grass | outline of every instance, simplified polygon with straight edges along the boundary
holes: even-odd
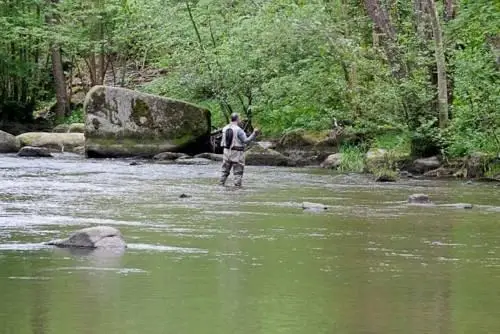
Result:
[[[411,139],[409,133],[389,133],[383,134],[375,138],[372,145],[372,148],[376,148],[385,149],[393,152],[397,155],[410,155],[411,151]]]
[[[347,145],[340,148],[340,153],[342,153],[341,163],[339,169],[343,172],[359,172],[359,173],[364,171],[364,162],[365,156],[364,152],[360,148],[356,146]]]

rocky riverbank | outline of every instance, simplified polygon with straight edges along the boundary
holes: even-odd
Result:
[[[211,116],[208,110],[185,102],[114,87],[96,86],[87,93],[84,105],[85,123],[65,124],[58,125],[49,132],[30,132],[13,135],[0,130],[0,153],[16,153],[22,157],[51,157],[52,152],[73,152],[91,158],[106,158],[127,157],[149,159],[160,164],[198,165],[222,161],[220,142],[220,130],[210,134]],[[373,147],[363,152],[359,147],[365,147],[370,141],[358,134],[350,133],[340,126],[328,131],[310,132],[301,129],[288,132],[278,138],[252,143],[246,151],[246,164],[253,166],[317,167],[345,172],[361,172],[373,174],[376,180],[382,182],[393,182],[401,178],[423,177],[430,178],[461,178],[500,181],[500,159],[479,152],[459,159],[449,160],[441,156],[421,157],[412,157],[410,153],[382,147]],[[340,148],[357,147],[357,154],[354,158]]]
[[[381,182],[387,182],[396,181],[400,178],[447,178],[478,179],[486,181],[500,181],[500,162],[497,158],[479,153],[459,159],[446,160],[438,156],[422,158],[412,158],[406,155],[398,155],[384,149],[370,149],[363,157],[363,172],[373,174],[376,179]],[[246,164],[253,166],[312,167],[343,171],[344,154],[339,152],[340,143],[335,141],[327,133],[314,139],[301,132],[284,135],[278,140],[256,142],[250,145],[246,153]],[[86,141],[83,124],[72,124],[57,127],[51,132],[34,132],[22,134],[15,136],[0,130],[0,153],[17,153],[21,157],[50,157],[53,152],[70,152],[82,155],[86,155],[85,145]],[[215,153],[218,149],[213,147],[198,155],[176,150],[169,150],[150,156],[139,151],[130,157],[151,159],[153,163],[164,164],[197,165],[222,162],[222,155]]]

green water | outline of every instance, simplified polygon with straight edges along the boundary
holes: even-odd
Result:
[[[369,334],[412,333],[500,333],[500,230],[498,225],[500,212],[500,188],[490,184],[413,180],[387,185],[374,184],[368,177],[292,169],[246,168],[245,189],[239,191],[225,190],[215,187],[218,166],[128,165],[127,161],[94,161],[64,155],[52,160],[27,160],[0,155],[0,333],[108,334],[113,333],[309,333]],[[83,254],[43,247],[40,242],[64,236],[75,229],[100,224],[115,226],[121,230],[130,246],[123,254],[96,252]],[[407,206],[404,202],[409,194],[428,193],[437,204],[467,202],[475,205],[472,210],[437,207]],[[331,207],[326,213],[308,213],[301,210],[302,201],[323,203]],[[191,198],[179,199],[181,193],[190,194]]]

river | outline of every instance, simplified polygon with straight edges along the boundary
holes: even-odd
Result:
[[[500,188],[492,184],[466,183],[462,181],[406,180],[393,184],[377,184],[368,176],[338,174],[316,169],[247,167],[243,189],[236,191],[215,186],[219,165],[187,166],[144,164],[133,166],[126,160],[86,160],[75,155],[63,154],[51,159],[22,159],[7,154],[0,157],[0,333],[102,334],[207,333],[334,333],[338,334],[455,333],[496,333],[500,331]],[[64,236],[76,229],[100,224],[120,228],[129,246],[124,253],[96,252],[84,253],[46,247],[40,243]],[[469,202],[475,205],[471,210],[442,207],[409,206],[404,202],[411,193],[426,193],[437,203]],[[302,201],[325,203],[330,209],[324,213],[302,212]],[[183,193],[192,197],[178,198]]]

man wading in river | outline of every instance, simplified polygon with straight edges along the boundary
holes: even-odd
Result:
[[[224,186],[232,168],[235,179],[235,187],[241,187],[244,170],[245,160],[244,149],[246,145],[255,139],[259,132],[257,128],[248,138],[243,129],[240,128],[239,124],[239,116],[236,112],[231,115],[231,123],[223,128],[223,134],[221,143],[223,146],[223,161],[219,185]]]

